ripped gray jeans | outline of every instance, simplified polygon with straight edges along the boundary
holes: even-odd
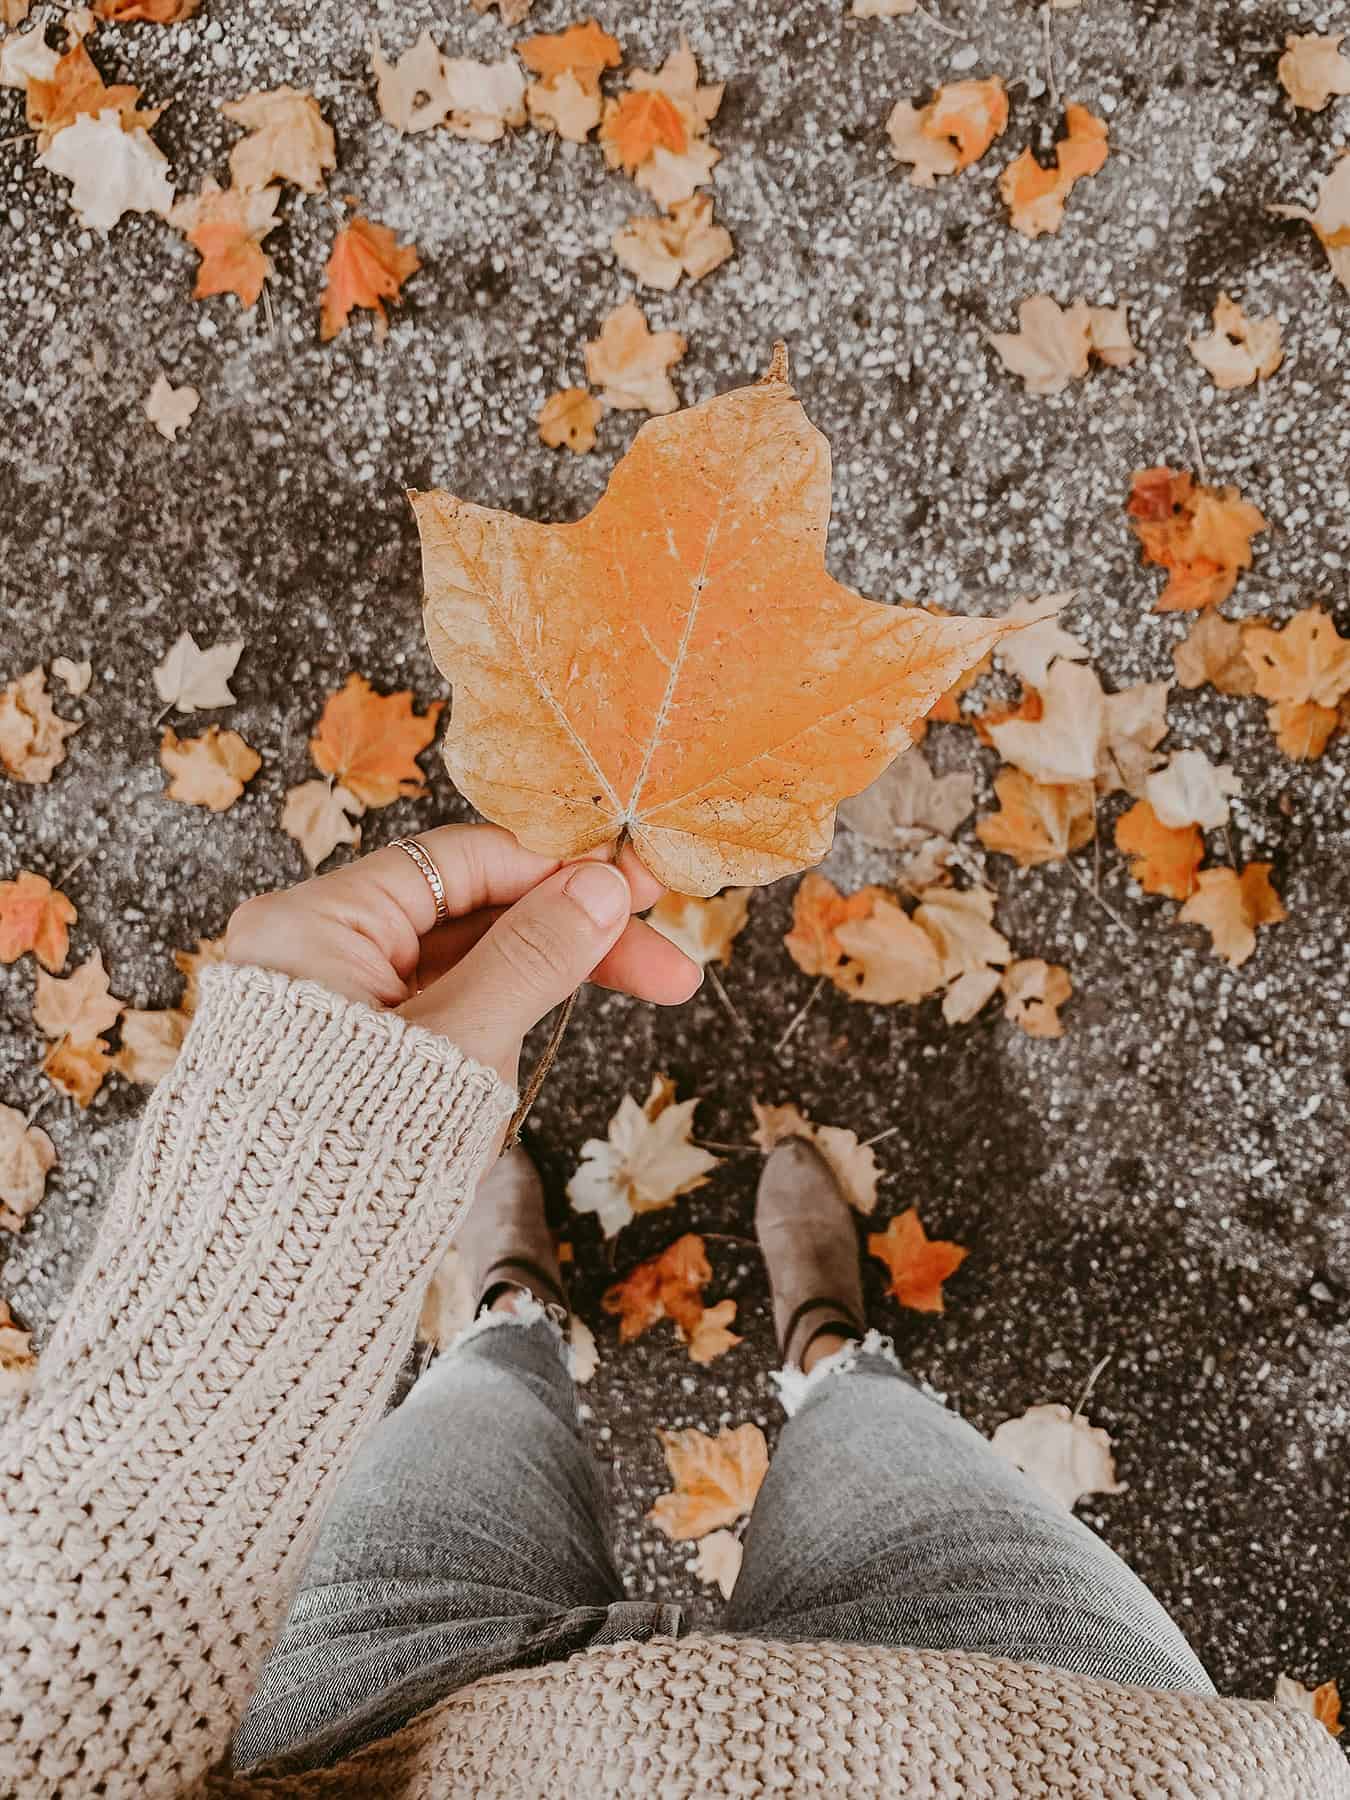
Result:
[[[234,1746],[237,1768],[277,1763],[279,1773],[323,1766],[388,1733],[453,1690],[486,1675],[565,1658],[591,1646],[689,1631],[679,1604],[626,1600],[607,1537],[604,1477],[584,1444],[558,1327],[529,1302],[519,1312],[480,1318],[369,1437],[336,1497]],[[789,1416],[746,1532],[744,1562],[721,1629],[776,1640],[828,1640],[974,1651],[1063,1668],[1114,1682],[1211,1694],[1214,1688],[1177,1627],[1130,1569],[1095,1534],[994,1453],[982,1436],[908,1379],[875,1332],[803,1375],[789,1370],[776,1378]]]

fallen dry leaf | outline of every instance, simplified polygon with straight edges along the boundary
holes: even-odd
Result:
[[[743,1547],[741,1542],[731,1531],[720,1529],[704,1537],[699,1544],[695,1571],[700,1581],[718,1587],[725,1601],[730,1599],[738,1578],[743,1558]]]
[[[284,181],[313,194],[324,188],[326,171],[336,167],[336,142],[312,95],[284,86],[271,90],[254,90],[239,100],[220,104],[221,113],[248,134],[233,147],[229,160],[233,188],[247,191],[264,189],[273,181]]]
[[[42,1064],[43,1071],[59,1091],[76,1102],[82,1108],[87,1108],[113,1064],[106,1041],[102,1037],[77,1042],[64,1036],[49,1049]]]
[[[56,1153],[50,1137],[38,1127],[29,1124],[21,1112],[0,1103],[0,1228],[15,1234],[22,1228],[23,1221],[36,1209],[44,1195],[47,1176],[56,1161]]]
[[[1018,627],[1001,639],[994,653],[996,660],[1028,686],[1039,689],[1045,684],[1052,661],[1082,661],[1088,657],[1087,646],[1061,626],[1060,614],[1077,596],[1074,590],[1017,600],[1005,615],[1005,624]]]
[[[77,1041],[93,1039],[111,1028],[122,1013],[124,1003],[111,995],[101,951],[97,950],[65,980],[38,970],[33,1011],[33,1020],[48,1039],[68,1036]]]
[[[418,39],[392,63],[384,56],[378,37],[370,43],[371,63],[377,86],[377,100],[382,116],[401,133],[425,131],[443,122],[451,109],[443,55],[428,30],[424,29]]]
[[[604,402],[620,410],[642,409],[654,414],[674,412],[680,403],[667,371],[685,355],[686,341],[677,331],[651,332],[644,314],[636,302],[629,299],[604,319],[598,338],[587,341],[584,347],[588,379],[600,388]]]
[[[1090,1493],[1112,1494],[1124,1491],[1124,1484],[1117,1481],[1110,1436],[1062,1404],[1035,1405],[1018,1419],[1006,1421],[997,1428],[990,1442],[995,1452],[1025,1472],[1034,1482],[1069,1510]]]
[[[1350,63],[1340,52],[1339,47],[1345,34],[1341,32],[1327,36],[1290,34],[1286,36],[1286,48],[1277,65],[1278,79],[1295,106],[1316,112],[1324,109],[1333,95],[1342,96],[1350,93]]]
[[[722,154],[705,139],[694,142],[680,155],[659,144],[637,171],[635,177],[636,185],[649,194],[658,205],[670,209],[694,196],[696,189],[711,182],[713,169]]]
[[[830,845],[836,801],[866,786],[908,742],[908,726],[1003,634],[1001,621],[937,617],[917,607],[877,606],[831,580],[822,562],[829,503],[828,456],[776,364],[769,379],[642,428],[593,513],[575,525],[543,526],[434,493],[412,495],[422,536],[430,649],[456,692],[444,754],[453,779],[472,804],[538,851],[569,858],[628,834],[641,860],[667,887],[701,895],[774,878],[819,861]],[[584,682],[576,679],[575,645],[587,644]]]
[[[197,389],[187,384],[175,389],[162,372],[157,377],[144,402],[145,416],[161,436],[172,442],[176,440],[178,432],[187,427],[199,404],[200,395]]]
[[[121,1048],[111,1064],[126,1080],[153,1086],[168,1073],[176,1060],[190,1021],[190,1014],[180,1009],[128,1010],[122,1019]]]
[[[1150,774],[1145,784],[1145,796],[1163,826],[1174,830],[1193,825],[1206,829],[1220,828],[1228,823],[1230,815],[1229,797],[1243,794],[1243,784],[1229,765],[1214,765],[1202,751],[1192,750],[1172,751],[1167,768]]]
[[[1157,747],[1168,731],[1167,706],[1170,682],[1142,682],[1104,696],[1102,739],[1099,748],[1096,783],[1098,792],[1105,795],[1122,790],[1136,796],[1142,793],[1146,780],[1158,763]]]
[[[1339,722],[1338,706],[1350,690],[1350,639],[1342,639],[1330,618],[1316,605],[1298,612],[1282,629],[1251,623],[1243,632],[1243,652],[1252,672],[1255,692],[1269,702],[1267,720],[1281,751],[1299,760],[1320,757]]]
[[[554,131],[567,142],[585,142],[601,120],[603,103],[599,91],[588,91],[575,73],[565,71],[547,80],[533,83],[526,89],[526,105],[531,122],[540,128]]]
[[[1019,330],[1015,333],[990,333],[988,337],[1007,369],[1022,378],[1029,393],[1049,396],[1060,392],[1072,381],[1088,374],[1090,352],[1109,366],[1128,366],[1138,354],[1129,336],[1125,306],[1114,308],[1090,306],[1080,299],[1065,310],[1048,294],[1038,294],[1019,303]]]
[[[988,736],[1002,757],[1038,782],[1054,786],[1096,781],[1105,727],[1105,699],[1098,678],[1090,668],[1059,659],[1051,667],[1041,689],[1042,713],[1036,721],[1016,719],[988,726]]]
[[[844,896],[828,878],[813,870],[804,876],[793,894],[793,923],[783,942],[800,970],[809,976],[833,976],[842,964],[845,954],[837,935],[838,926],[869,916],[877,897],[885,897],[885,889],[867,887],[851,895]]]
[[[0,0],[0,23],[10,30],[22,24],[26,19],[33,0]]]
[[[539,436],[547,447],[560,447],[564,445],[575,453],[584,454],[593,449],[596,441],[596,427],[604,411],[602,402],[583,388],[571,387],[552,394],[545,402],[537,417]]]
[[[272,270],[271,260],[261,248],[262,242],[279,223],[275,215],[282,190],[276,186],[247,191],[234,186],[222,190],[215,181],[207,177],[198,196],[179,200],[169,213],[169,221],[199,253],[200,261],[192,297],[199,299],[232,292],[246,309],[255,305]]]
[[[66,895],[41,876],[23,869],[14,879],[0,881],[0,963],[13,963],[20,954],[32,951],[41,965],[50,972],[59,973],[64,966],[68,950],[68,927],[77,921],[77,911]]]
[[[597,1371],[599,1364],[598,1350],[594,1336],[589,1326],[575,1313],[570,1320],[568,1330],[568,1345],[569,1369],[573,1382],[580,1385],[588,1383]]]
[[[856,1132],[838,1126],[818,1125],[805,1116],[795,1104],[767,1105],[754,1100],[752,1108],[756,1123],[752,1141],[767,1154],[787,1138],[802,1137],[812,1143],[828,1165],[849,1205],[864,1216],[870,1215],[876,1206],[880,1173],[873,1148],[859,1141]]]
[[[199,737],[181,740],[170,726],[165,728],[160,745],[161,763],[172,779],[165,791],[171,799],[217,812],[226,810],[241,797],[245,785],[261,768],[261,758],[238,734],[213,724]]]
[[[80,729],[79,723],[60,718],[46,689],[44,669],[40,665],[13,680],[0,691],[0,770],[15,780],[38,784],[46,783],[66,757],[65,740]]]
[[[732,256],[735,247],[728,229],[713,222],[713,202],[710,195],[697,195],[676,202],[666,217],[634,217],[614,234],[610,242],[618,261],[644,284],[663,291],[674,290],[683,274],[693,283],[714,270]]]
[[[942,986],[941,960],[932,939],[894,900],[878,893],[866,917],[845,922],[835,930],[846,960],[830,977],[836,987],[853,999],[880,1004],[916,1004]]]
[[[1266,210],[1275,215],[1302,220],[1310,224],[1322,243],[1334,275],[1343,286],[1350,290],[1350,156],[1344,150],[1330,173],[1320,179],[1317,206],[1311,210],[1297,205],[1269,204]]]
[[[116,23],[146,22],[164,25],[181,22],[195,15],[202,0],[93,0],[93,11],[100,17]]]
[[[999,988],[1003,966],[1012,959],[1011,945],[992,923],[996,900],[993,891],[980,884],[961,890],[937,886],[923,891],[912,919],[929,936],[940,956],[942,981],[947,985],[943,1003],[944,1018],[951,1024],[970,1022]]]
[[[696,133],[706,130],[719,110],[725,89],[725,82],[700,84],[697,61],[686,37],[682,33],[678,47],[669,53],[658,71],[634,68],[629,78],[629,85],[634,91],[661,93],[676,103],[691,130]]]
[[[841,803],[837,811],[840,822],[870,845],[887,850],[911,849],[913,831],[924,830],[949,838],[973,809],[975,778],[968,770],[935,776],[921,750],[914,746],[901,753],[866,790]]]
[[[629,91],[605,103],[600,137],[608,166],[625,168],[660,204],[669,208],[692,197],[697,187],[707,182],[720,153],[706,141],[706,132],[719,107],[724,89],[721,83],[699,85],[697,62],[684,37],[657,72],[636,68],[629,77]]]
[[[679,155],[687,149],[689,139],[681,113],[672,100],[658,92],[629,92],[606,105],[601,134],[608,159],[631,174],[645,162],[659,146]]]
[[[114,111],[105,111],[94,117],[83,115],[57,133],[49,148],[37,159],[39,165],[72,181],[71,204],[81,224],[106,235],[127,212],[148,212],[167,217],[174,201],[173,185],[167,174],[168,161],[144,130],[126,131]]]
[[[943,1284],[961,1265],[969,1254],[968,1249],[956,1243],[928,1238],[915,1207],[911,1207],[889,1221],[884,1232],[869,1234],[868,1251],[886,1266],[891,1278],[887,1290],[902,1306],[925,1313],[944,1312]]]
[[[73,43],[64,55],[47,64],[34,55],[44,36],[39,29],[25,35],[25,42],[32,39],[33,51],[24,62],[26,102],[26,122],[38,135],[38,151],[46,153],[56,137],[81,118],[93,119],[112,111],[117,129],[131,134],[152,129],[163,109],[137,109],[141,89],[130,85],[107,86],[82,42]],[[50,68],[50,76],[41,72],[42,67]]]
[[[1333,1737],[1340,1737],[1344,1728],[1341,1723],[1341,1700],[1336,1680],[1328,1680],[1312,1690],[1282,1672],[1277,1678],[1273,1699],[1278,1704],[1293,1706],[1308,1713],[1322,1723]]]
[[[671,893],[665,894],[647,915],[648,923],[675,944],[702,967],[716,960],[726,966],[730,961],[732,943],[747,922],[750,896],[753,890],[747,887],[727,890],[724,894],[702,899]]]
[[[244,639],[223,642],[206,649],[199,648],[191,632],[184,630],[152,672],[155,688],[162,702],[184,714],[233,705],[237,699],[228,685],[244,646]]]
[[[31,1386],[37,1372],[37,1358],[31,1349],[31,1333],[18,1327],[6,1302],[0,1299],[0,1398],[14,1400],[26,1394]]]
[[[321,341],[330,341],[347,327],[353,308],[371,309],[376,315],[375,334],[378,341],[387,334],[388,324],[383,301],[401,302],[401,284],[422,265],[414,244],[399,244],[394,230],[357,215],[338,231],[326,267],[326,282],[321,298]]]
[[[1090,782],[1052,785],[1040,782],[1018,769],[1001,770],[994,783],[1001,811],[978,819],[976,833],[986,848],[1011,857],[1023,868],[1059,861],[1092,840],[1096,832],[1094,789]]]
[[[1256,676],[1244,652],[1246,626],[1230,621],[1217,611],[1203,611],[1195,618],[1185,639],[1174,647],[1172,653],[1179,685],[1188,691],[1209,682],[1222,694],[1245,695],[1255,691]]]
[[[225,960],[225,938],[223,934],[216,939],[199,938],[196,951],[175,950],[173,954],[176,966],[185,979],[185,988],[179,1010],[190,1017],[196,1011],[200,976],[204,969]]]
[[[87,660],[76,662],[64,656],[56,656],[52,662],[52,676],[61,681],[68,694],[74,697],[82,696],[88,689],[92,681],[93,673],[92,661]],[[0,696],[0,706],[4,697]]]
[[[341,844],[360,847],[362,827],[354,821],[366,811],[361,801],[345,787],[330,780],[313,779],[287,789],[281,817],[282,830],[299,843],[309,867],[316,868]]]
[[[1155,604],[1156,611],[1195,610],[1221,603],[1233,591],[1239,571],[1252,565],[1251,538],[1269,527],[1258,508],[1241,498],[1236,485],[1216,488],[1195,481],[1189,472],[1158,466],[1134,472],[1126,511],[1141,546],[1141,561],[1167,569],[1169,578]]]
[[[674,1084],[661,1074],[654,1075],[648,1098],[641,1106],[626,1093],[609,1125],[607,1139],[589,1139],[582,1145],[582,1162],[567,1185],[567,1195],[576,1212],[596,1214],[606,1237],[612,1237],[635,1216],[672,1205],[676,1198],[703,1185],[720,1159],[689,1142],[698,1098],[676,1103]]]
[[[1001,77],[960,81],[938,88],[933,99],[920,109],[906,100],[895,103],[885,126],[897,162],[912,164],[911,184],[923,187],[934,187],[937,177],[955,174],[978,160],[1007,126],[1008,100]]]
[[[352,672],[342,688],[328,698],[309,748],[316,766],[354,796],[364,807],[381,808],[400,798],[420,798],[425,792],[425,778],[415,759],[431,743],[443,702],[432,702],[423,713],[415,713],[411,689],[385,696],[377,693],[363,676]]]
[[[671,1319],[681,1341],[688,1345],[691,1362],[707,1364],[742,1340],[727,1329],[736,1312],[735,1301],[724,1301],[710,1309],[704,1305],[703,1291],[712,1277],[703,1238],[691,1233],[681,1237],[659,1254],[637,1265],[625,1279],[611,1286],[602,1297],[603,1310],[619,1319],[620,1344],[631,1342],[665,1318]]]
[[[1281,330],[1276,318],[1248,319],[1241,307],[1221,290],[1213,310],[1213,330],[1201,337],[1187,340],[1189,351],[1209,373],[1218,389],[1227,390],[1250,385],[1273,374],[1282,362]]]
[[[1197,874],[1204,855],[1203,839],[1197,826],[1189,825],[1174,829],[1163,825],[1147,799],[1140,799],[1116,820],[1115,841],[1118,849],[1131,858],[1130,875],[1147,892],[1185,901],[1195,892]]]
[[[1009,209],[1011,226],[1030,239],[1060,230],[1066,201],[1079,179],[1096,174],[1108,159],[1108,131],[1105,122],[1077,103],[1069,102],[1065,109],[1066,136],[1055,145],[1055,167],[1043,168],[1029,148],[1004,170],[998,187]]]
[[[768,1453],[763,1431],[751,1422],[735,1428],[723,1427],[715,1439],[694,1428],[657,1432],[674,1485],[673,1491],[659,1496],[647,1516],[673,1542],[702,1538],[720,1527],[729,1527],[751,1510],[768,1466]]]
[[[450,108],[444,127],[454,136],[483,143],[498,141],[508,129],[526,124],[525,77],[513,57],[506,57],[489,65],[465,58],[448,58],[443,65],[446,90]]]
[[[1068,973],[1062,966],[1049,964],[1040,959],[1024,959],[1010,964],[1003,974],[1001,988],[1004,995],[1006,1015],[1028,1035],[1040,1038],[1057,1038],[1063,1035],[1063,1026],[1057,1010],[1071,997],[1072,986]]]
[[[0,86],[24,92],[35,82],[52,83],[61,59],[58,53],[47,45],[45,29],[36,25],[23,33],[13,32],[0,41]],[[14,0],[0,0],[0,19],[5,4],[12,4]]]
[[[602,29],[594,19],[587,19],[556,34],[539,34],[518,41],[514,47],[526,67],[544,82],[564,73],[570,73],[587,92],[598,92],[603,71],[621,66],[622,54],[618,41]]]
[[[528,14],[532,8],[535,0],[471,0],[474,11],[480,14],[486,13],[496,6],[503,26],[512,27],[520,23]]]
[[[1200,924],[1210,933],[1215,952],[1235,968],[1247,962],[1256,947],[1256,927],[1283,921],[1288,916],[1270,881],[1271,863],[1249,863],[1240,874],[1230,867],[1204,869],[1197,875],[1196,890],[1177,914],[1179,922]]]

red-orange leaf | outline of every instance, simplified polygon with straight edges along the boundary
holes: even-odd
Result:
[[[735,1313],[735,1302],[727,1300],[714,1309],[704,1307],[703,1292],[712,1275],[702,1237],[688,1232],[664,1251],[638,1265],[624,1280],[611,1286],[602,1297],[605,1311],[620,1318],[620,1343],[631,1342],[663,1318],[670,1318],[689,1347],[691,1360],[706,1364],[741,1340],[725,1328]]]
[[[425,776],[414,758],[432,741],[442,702],[432,703],[423,714],[414,713],[411,689],[385,696],[377,693],[363,676],[352,672],[341,690],[329,697],[309,747],[315,764],[367,807],[384,807],[400,797],[419,797],[425,790]]]
[[[688,138],[684,122],[677,107],[667,95],[658,91],[640,91],[624,93],[605,119],[601,132],[602,140],[612,143],[625,170],[631,173],[647,160],[658,146],[680,155],[687,147]]]
[[[82,114],[97,114],[108,109],[118,111],[124,131],[152,127],[159,117],[160,109],[136,110],[140,89],[131,85],[107,86],[82,42],[76,42],[60,59],[50,80],[30,79],[26,88],[27,123],[38,132],[39,150],[46,150],[54,136]]]
[[[513,48],[529,69],[545,80],[566,72],[572,73],[587,92],[596,93],[602,71],[620,66],[622,56],[618,41],[600,28],[595,19],[588,19],[556,34],[540,34],[518,41]]]
[[[421,266],[418,252],[412,244],[399,245],[394,230],[358,216],[339,231],[326,267],[326,283],[321,299],[321,340],[330,341],[347,326],[352,309],[360,307],[376,312],[376,335],[381,338],[388,328],[383,300],[399,301],[402,283]]]
[[[765,882],[819,861],[831,843],[836,802],[868,785],[909,742],[910,727],[1004,632],[1001,622],[935,616],[917,607],[876,605],[838,584],[823,568],[829,508],[829,455],[776,364],[768,380],[644,425],[592,514],[574,525],[544,526],[435,493],[412,495],[423,541],[428,642],[456,697],[444,751],[452,777],[475,806],[536,850],[565,859],[628,835],[639,857],[666,885],[691,895]]]
[[[77,910],[61,890],[54,889],[47,880],[31,871],[22,870],[15,880],[0,881],[0,962],[12,963],[22,954],[32,951],[44,968],[56,974],[63,968],[68,950],[68,927],[77,920]]]
[[[1117,847],[1131,859],[1130,873],[1146,892],[1186,901],[1195,890],[1197,873],[1205,855],[1202,833],[1194,823],[1175,829],[1162,824],[1148,800],[1140,799],[1116,820],[1115,839]]]
[[[275,214],[281,190],[276,186],[249,192],[234,187],[224,190],[208,178],[199,196],[178,202],[170,214],[170,222],[180,229],[201,257],[193,298],[233,292],[246,308],[255,305],[272,265],[261,247],[262,241],[278,224]]]
[[[1195,481],[1189,473],[1159,466],[1135,472],[1126,510],[1141,545],[1142,560],[1168,569],[1170,578],[1156,601],[1155,611],[1196,610],[1221,603],[1233,590],[1239,571],[1252,563],[1251,538],[1268,527],[1257,507],[1242,499],[1235,485],[1217,489]]]
[[[891,1279],[888,1290],[902,1305],[923,1312],[942,1312],[944,1308],[942,1288],[944,1281],[958,1269],[969,1253],[966,1248],[953,1242],[929,1239],[920,1220],[917,1208],[912,1207],[890,1220],[885,1232],[869,1234],[868,1251],[887,1266]]]

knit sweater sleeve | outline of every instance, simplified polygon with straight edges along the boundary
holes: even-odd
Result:
[[[41,1364],[29,1403],[0,1436],[0,1792],[24,1797],[190,1793],[224,1753],[322,1512],[364,1429],[378,1417],[414,1330],[424,1287],[514,1100],[499,1079],[429,1032],[267,971],[225,966],[205,972],[199,1009],[175,1067],[154,1092],[89,1263]]]

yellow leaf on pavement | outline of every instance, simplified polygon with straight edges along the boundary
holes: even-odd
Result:
[[[724,1427],[715,1439],[694,1428],[657,1432],[674,1484],[674,1490],[659,1497],[647,1515],[670,1540],[683,1541],[701,1538],[721,1527],[728,1527],[751,1510],[768,1466],[767,1445],[761,1428],[749,1422],[734,1429]]]

